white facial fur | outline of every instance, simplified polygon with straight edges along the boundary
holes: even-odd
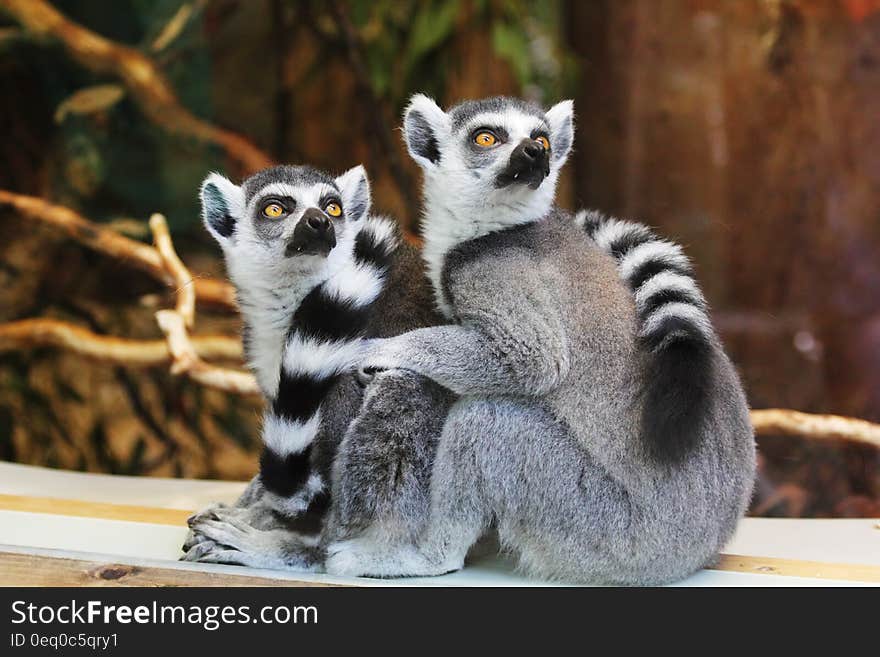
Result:
[[[362,166],[358,166],[335,179],[345,216],[333,221],[337,244],[328,255],[285,255],[286,246],[303,213],[310,208],[320,208],[321,199],[336,189],[325,183],[271,182],[259,190],[246,203],[244,190],[219,174],[213,173],[203,182],[201,194],[205,226],[222,247],[230,278],[237,288],[239,301],[248,326],[249,363],[266,395],[273,395],[278,385],[282,346],[290,325],[292,314],[309,291],[335,274],[350,258],[356,226],[366,219],[369,208],[369,184]],[[273,196],[292,197],[297,204],[289,216],[279,220],[270,234],[260,228],[260,222],[271,222],[260,214],[265,198]],[[218,192],[221,196],[235,226],[230,235],[221,234],[216,223],[208,220],[207,209]],[[361,216],[349,218],[348,207],[358,207]]]
[[[558,103],[541,117],[523,110],[511,102],[506,107],[476,114],[458,126],[454,126],[452,114],[444,112],[434,101],[424,95],[415,95],[404,116],[404,133],[409,152],[424,171],[423,254],[439,308],[448,316],[451,310],[442,297],[441,273],[446,254],[458,244],[495,231],[538,220],[545,216],[553,204],[559,172],[566,160],[573,140],[572,101]],[[521,141],[532,136],[536,129],[545,130],[551,143],[550,172],[537,189],[518,184],[496,189],[495,178],[508,164],[511,154]],[[502,129],[506,134],[502,143],[476,155],[471,142],[474,130],[482,127]],[[424,147],[426,140],[432,139],[438,157],[431,157]]]

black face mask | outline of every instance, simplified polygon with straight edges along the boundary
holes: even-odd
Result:
[[[507,167],[495,177],[495,188],[503,188],[513,184],[524,184],[533,189],[537,189],[550,172],[549,154],[542,144],[536,140],[527,138],[518,145],[511,154]]]
[[[335,229],[330,219],[322,212],[314,207],[306,210],[295,228],[292,236],[286,247],[285,255],[289,257],[299,255],[321,255],[326,256],[336,245]]]

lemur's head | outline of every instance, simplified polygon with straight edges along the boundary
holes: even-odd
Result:
[[[265,169],[251,176],[238,186],[219,174],[211,173],[203,183],[200,191],[204,224],[223,249],[232,278],[237,285],[245,281],[238,280],[247,275],[247,281],[261,280],[268,285],[285,283],[293,276],[306,274],[321,267],[335,247],[351,233],[350,224],[366,218],[370,205],[370,191],[368,179],[362,166],[356,166],[337,178],[311,167],[283,165]]]
[[[408,151],[425,172],[425,193],[427,206],[439,205],[461,220],[472,220],[475,211],[492,208],[492,221],[504,225],[541,218],[552,206],[559,171],[565,162],[573,144],[573,102],[564,100],[547,111],[519,99],[500,97],[464,102],[445,112],[430,98],[420,94],[412,98],[404,116],[404,134]]]

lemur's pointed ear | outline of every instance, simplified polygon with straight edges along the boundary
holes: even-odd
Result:
[[[344,173],[335,180],[341,194],[346,217],[353,222],[365,217],[370,210],[371,202],[370,184],[363,166],[357,165]]]
[[[551,158],[555,167],[562,166],[569,154],[573,145],[574,131],[573,100],[564,100],[553,106],[545,115],[551,131]]]
[[[441,158],[440,143],[450,132],[450,117],[430,98],[421,94],[417,94],[412,97],[404,115],[404,136],[408,151],[418,164],[426,168],[435,167]]]
[[[242,215],[244,211],[244,194],[241,188],[218,173],[211,173],[203,182],[200,191],[203,221],[207,229],[221,245],[227,243],[234,232],[236,222]]]

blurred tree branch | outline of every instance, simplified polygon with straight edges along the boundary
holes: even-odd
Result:
[[[59,347],[89,358],[131,367],[167,365],[175,360],[168,342],[160,340],[133,340],[96,334],[86,329],[58,320],[41,318],[24,320],[0,325],[0,353],[46,346]],[[756,433],[760,435],[781,435],[823,440],[844,440],[880,448],[880,425],[855,418],[832,415],[809,414],[787,409],[760,409],[751,411],[751,417]],[[165,323],[170,340],[185,343],[177,354],[191,350],[200,358],[207,359],[239,360],[243,356],[239,339],[222,336],[181,336],[185,329],[182,319],[159,320]],[[204,385],[219,388],[238,394],[255,394],[255,388],[247,378],[236,378],[236,386],[217,385],[214,376],[202,373],[193,378]]]
[[[97,250],[119,256],[128,256],[127,261],[174,285],[176,290],[176,310],[161,310],[156,313],[156,320],[166,337],[166,341],[132,340],[98,335],[81,327],[50,319],[32,319],[0,325],[0,352],[45,345],[62,347],[92,358],[125,365],[153,365],[170,363],[172,374],[184,374],[202,385],[242,395],[259,395],[259,389],[253,376],[247,372],[214,366],[203,360],[202,356],[240,359],[242,355],[241,343],[236,339],[219,337],[197,338],[189,337],[188,328],[194,325],[196,291],[191,274],[176,254],[164,217],[156,213],[149,219],[156,247],[152,248],[93,225],[66,207],[51,206],[54,221]],[[1,192],[0,203],[8,196],[19,196]],[[23,196],[26,201],[46,202]]]
[[[9,205],[25,215],[57,227],[81,244],[115,258],[147,273],[176,291],[176,310],[160,310],[155,317],[167,340],[133,340],[96,334],[84,328],[53,319],[30,319],[0,325],[0,353],[36,347],[53,346],[66,349],[87,357],[126,366],[152,366],[170,364],[172,373],[185,374],[202,385],[236,394],[257,395],[259,390],[254,377],[246,372],[213,366],[202,359],[241,359],[242,349],[238,339],[221,336],[190,336],[188,330],[194,323],[196,298],[234,310],[236,306],[232,286],[223,281],[207,278],[194,279],[175,251],[164,217],[154,214],[150,221],[156,247],[138,242],[89,221],[71,209],[50,203],[42,199],[0,190],[0,206]],[[880,425],[859,419],[833,415],[815,415],[787,409],[751,410],[751,418],[757,435],[781,435],[823,440],[844,440],[880,448]]]
[[[172,286],[175,282],[174,276],[169,272],[156,248],[121,235],[116,232],[89,221],[68,207],[53,204],[45,200],[0,189],[0,206],[8,204],[27,217],[41,221],[60,229],[70,237],[81,244],[106,255],[121,260],[146,273],[165,285]],[[236,310],[235,294],[231,285],[221,280],[204,277],[198,277],[192,280],[192,287],[197,298],[201,301],[230,310]]]
[[[55,347],[68,350],[82,356],[104,362],[133,367],[148,367],[168,364],[173,360],[166,341],[161,340],[136,340],[98,334],[76,325],[50,318],[35,318],[0,324],[0,353],[43,347]],[[221,360],[242,360],[242,349],[240,341],[236,338],[218,335],[192,337],[191,340],[197,354],[203,358]]]
[[[195,308],[196,296],[192,277],[188,270],[178,256],[173,245],[165,218],[159,214],[153,214],[150,219],[149,225],[154,237],[155,246],[161,258],[166,270],[170,273],[174,280],[177,298],[175,311],[180,315],[184,325],[187,329],[193,328],[195,319]]]
[[[92,72],[101,74],[110,73],[120,78],[147,118],[168,132],[217,145],[241,168],[241,173],[250,173],[273,164],[273,160],[248,139],[234,132],[221,128],[195,116],[181,105],[167,80],[153,60],[134,48],[113,42],[73,22],[44,0],[0,0],[0,7],[17,21],[29,32],[38,37],[48,37],[60,43],[75,61]]]
[[[201,359],[192,338],[188,334],[183,318],[176,310],[161,310],[156,313],[156,319],[161,330],[165,333],[168,349],[172,356],[171,374],[184,375],[202,385],[235,394],[246,395],[259,395],[260,391],[255,378],[248,372],[214,366]]]
[[[776,435],[795,436],[828,440],[846,440],[880,448],[880,425],[859,419],[835,415],[824,415],[810,414],[788,409],[762,409],[751,411],[751,417],[756,433],[763,435]]]
[[[156,247],[166,268],[175,279],[177,300],[175,310],[161,310],[156,313],[156,319],[161,330],[165,333],[169,351],[173,358],[171,369],[172,374],[179,375],[184,374],[200,384],[238,394],[259,394],[260,390],[254,377],[250,373],[211,365],[201,359],[188,333],[188,329],[194,325],[195,296],[192,292],[192,277],[174,250],[165,218],[159,214],[154,214],[150,220],[150,226],[154,236]]]

